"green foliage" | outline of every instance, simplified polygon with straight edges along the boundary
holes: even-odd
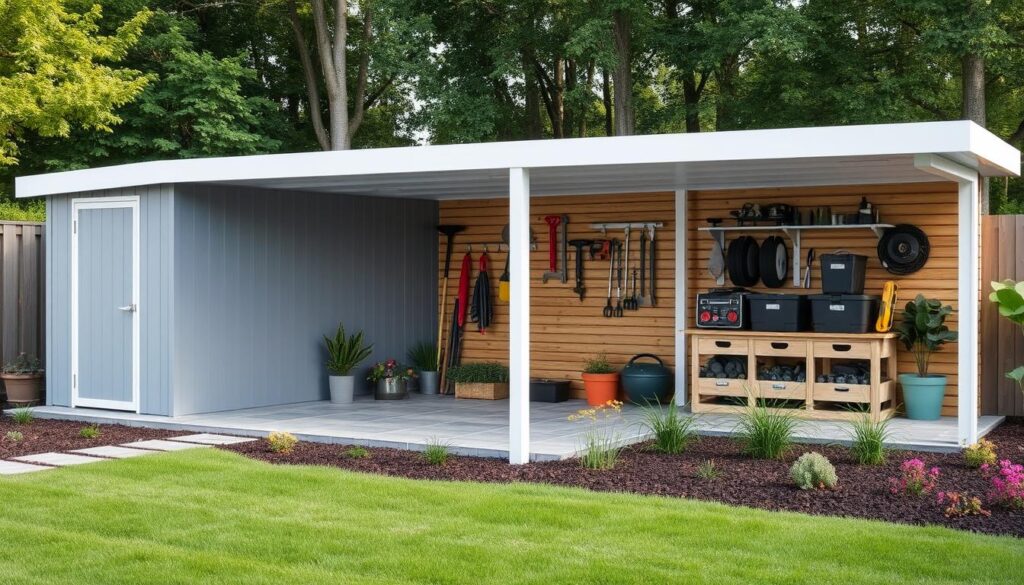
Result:
[[[834,467],[826,457],[816,452],[808,452],[800,456],[790,469],[790,477],[799,488],[804,490],[817,489],[833,489],[839,480]]]
[[[1,371],[5,374],[33,374],[41,372],[41,362],[36,356],[21,352],[12,360],[4,364]]]
[[[697,434],[694,428],[695,420],[694,416],[684,416],[679,413],[679,408],[672,404],[665,406],[657,404],[649,404],[643,407],[643,426],[654,435],[652,448],[660,453],[674,454],[683,453],[697,438]]]
[[[598,470],[608,470],[614,468],[622,451],[621,437],[613,428],[603,429],[594,427],[584,432],[580,452],[580,461],[582,466],[587,469]]]
[[[45,201],[41,199],[36,199],[24,201],[15,201],[0,199],[0,221],[33,222],[44,222],[46,217],[46,208]]]
[[[372,344],[368,345],[364,343],[362,330],[350,336],[346,335],[343,324],[339,324],[334,337],[323,336],[328,357],[326,364],[328,370],[332,375],[347,376],[356,366],[367,358],[372,352]]]
[[[986,439],[982,438],[976,443],[970,445],[963,450],[964,463],[969,467],[976,469],[980,468],[984,465],[995,465],[998,459],[995,444]]]
[[[100,428],[98,424],[91,424],[93,425],[86,426],[80,429],[79,434],[81,438],[89,439],[93,439],[98,437],[102,434]]]
[[[27,425],[32,423],[35,418],[34,414],[31,408],[25,407],[13,410],[11,415],[14,422],[20,425]]]
[[[449,370],[447,374],[448,380],[454,383],[507,383],[509,379],[509,368],[503,364],[496,362],[477,362],[462,364],[454,367]]]
[[[850,450],[855,459],[862,465],[882,465],[886,460],[887,450],[884,444],[889,439],[889,419],[883,419],[876,422],[871,420],[870,416],[866,415],[851,422],[851,443]]]
[[[14,443],[18,443],[24,440],[24,436],[22,432],[18,431],[9,431],[5,433],[5,439],[10,442]]]
[[[349,458],[355,459],[359,459],[368,458],[370,455],[369,451],[366,448],[358,446],[354,446],[349,448],[344,451],[344,455]]]
[[[710,481],[718,479],[721,475],[721,471],[716,465],[714,461],[709,459],[702,462],[699,465],[696,472],[698,477],[705,480]]]
[[[934,299],[927,299],[920,294],[913,300],[908,302],[895,329],[898,337],[907,349],[913,352],[919,376],[924,377],[928,375],[929,360],[932,353],[940,349],[945,343],[957,341],[957,333],[949,330],[945,323],[946,317],[954,312],[952,307]]]
[[[269,448],[272,452],[285,454],[290,453],[299,442],[297,438],[291,433],[279,431],[274,431],[269,433],[266,440]]]
[[[761,406],[754,406],[744,410],[740,417],[735,432],[745,454],[757,459],[781,459],[790,449],[793,442],[793,434],[798,421],[792,413],[769,409]]]
[[[409,351],[407,356],[412,367],[419,371],[437,371],[438,367],[437,358],[438,358],[437,345],[432,342],[426,341],[415,344]]]
[[[584,361],[583,373],[590,374],[606,374],[617,373],[618,369],[613,366],[608,360],[606,354],[602,353],[592,358],[589,358]]]
[[[997,303],[1000,315],[1014,323],[1024,334],[1024,281],[1016,283],[1012,280],[1008,279],[1002,282],[991,282],[993,290],[989,297],[991,302]],[[1024,392],[1024,364],[1006,373],[1006,377],[1015,381],[1018,385],[1022,392]]]
[[[450,456],[450,444],[435,437],[429,440],[424,450],[423,455],[428,463],[435,466],[441,466],[446,463]]]

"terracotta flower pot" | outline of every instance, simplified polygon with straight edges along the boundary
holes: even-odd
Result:
[[[0,379],[3,380],[7,396],[7,401],[13,404],[20,405],[31,405],[40,403],[42,399],[42,385],[43,373],[32,373],[30,374],[0,374]]]
[[[619,373],[599,374],[583,373],[582,378],[584,383],[584,387],[588,404],[592,406],[598,406],[618,399]]]

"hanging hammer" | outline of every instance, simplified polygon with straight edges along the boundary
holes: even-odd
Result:
[[[593,240],[575,239],[577,240],[571,240],[567,243],[575,248],[575,286],[573,290],[579,297],[580,301],[584,300],[586,290],[584,284],[584,249],[589,250],[593,244]]]

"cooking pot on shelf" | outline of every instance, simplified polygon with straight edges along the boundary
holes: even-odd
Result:
[[[672,373],[656,355],[644,353],[632,357],[622,370],[620,376],[620,382],[625,392],[627,401],[642,405],[650,403],[666,403],[672,395]],[[642,358],[651,358],[658,363],[638,362]]]

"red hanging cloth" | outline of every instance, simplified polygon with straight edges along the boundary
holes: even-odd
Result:
[[[466,319],[469,304],[470,284],[472,269],[472,260],[471,253],[467,252],[463,257],[462,262],[459,279],[458,298],[458,306],[457,310],[458,320],[457,320],[459,328],[464,327]]]

